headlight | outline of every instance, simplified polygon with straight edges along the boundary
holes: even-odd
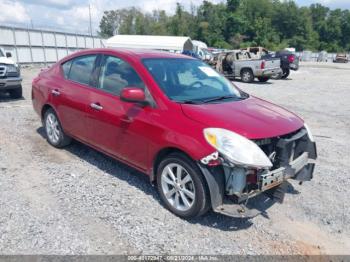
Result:
[[[7,73],[17,73],[18,71],[18,66],[12,65],[7,65],[7,70],[6,68]]]
[[[304,123],[304,126],[307,132],[309,138],[311,142],[315,142],[314,138],[311,132],[311,131],[306,123]]]
[[[225,129],[217,128],[207,128],[203,130],[206,141],[216,149],[220,153],[225,156],[228,160],[237,165],[241,165],[258,168],[267,168],[272,167],[272,163],[263,151],[253,142],[246,138],[231,131]]]

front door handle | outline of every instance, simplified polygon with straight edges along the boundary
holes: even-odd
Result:
[[[51,93],[54,95],[52,96],[59,96],[61,94],[56,88],[54,91],[53,89]]]
[[[133,122],[133,118],[128,116],[123,116],[122,118],[121,116],[121,121],[125,123],[128,123],[129,124]]]
[[[91,108],[99,111],[103,110],[103,107],[98,103],[91,103],[90,106]]]

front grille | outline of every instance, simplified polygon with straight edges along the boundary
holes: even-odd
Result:
[[[18,77],[19,75],[19,73],[17,72],[7,72],[6,75],[8,77]]]
[[[0,65],[0,77],[1,77],[5,76],[6,72],[6,66],[4,66]]]
[[[306,150],[305,146],[307,143],[307,133],[304,128],[296,131],[283,136],[266,139],[258,140],[254,141],[264,152],[270,159],[273,165],[272,169],[278,169],[276,168],[287,166],[289,162],[299,157]]]

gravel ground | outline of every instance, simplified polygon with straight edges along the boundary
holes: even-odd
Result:
[[[265,84],[246,84],[235,82],[243,90],[276,103],[287,108],[303,117],[312,129],[317,141],[319,157],[314,180],[301,186],[292,182],[283,204],[275,204],[261,196],[251,204],[264,212],[252,220],[234,219],[213,213],[192,221],[183,220],[173,215],[162,206],[155,188],[151,186],[146,176],[82,144],[76,143],[60,151],[48,145],[44,138],[40,120],[31,107],[30,94],[31,80],[40,69],[28,68],[23,70],[24,82],[24,100],[11,100],[5,94],[0,96],[0,254],[213,254],[350,254],[350,205],[348,196],[350,184],[350,88],[350,66],[344,65],[336,68],[328,63],[326,67],[304,63],[299,72],[293,72],[288,80],[271,81]]]

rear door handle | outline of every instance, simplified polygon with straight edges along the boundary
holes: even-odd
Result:
[[[54,91],[53,89],[51,93],[55,96],[59,96],[61,94],[56,88]]]
[[[99,111],[103,110],[103,107],[98,103],[91,103],[90,106],[91,108]]]

